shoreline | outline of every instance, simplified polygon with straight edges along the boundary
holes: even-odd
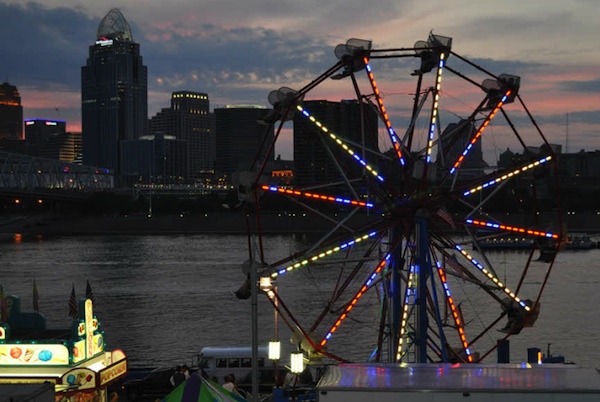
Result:
[[[25,236],[123,235],[163,235],[214,234],[246,234],[248,230],[245,213],[236,211],[219,211],[197,215],[159,215],[150,217],[140,214],[125,216],[42,215],[5,217],[0,220],[0,234],[6,236],[20,235]],[[320,217],[301,214],[270,213],[261,215],[260,231],[265,234],[321,233],[332,228],[331,222]],[[591,214],[568,215],[563,218],[569,233],[586,233],[591,234],[600,233],[600,214],[590,213]],[[351,229],[358,229],[374,221],[375,217],[366,215],[355,215],[345,225]],[[505,224],[523,225],[523,219],[517,215],[512,215]],[[254,215],[249,216],[250,230],[254,233],[258,232]]]

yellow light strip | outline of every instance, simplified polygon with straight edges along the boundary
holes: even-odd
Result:
[[[324,126],[321,122],[317,121],[310,113],[299,105],[295,107],[305,116],[332,139],[345,151],[356,160],[370,173],[374,176],[383,183],[384,179],[378,172],[351,149],[340,139],[333,133],[329,132],[328,128]]]
[[[348,242],[317,254],[311,257],[281,269],[279,269],[271,274],[271,277],[275,278],[288,272],[300,267],[316,261],[344,249],[369,238],[375,236],[377,232],[372,232],[356,238]]]
[[[411,294],[410,292],[413,292],[413,298],[415,290],[413,285],[414,273],[414,264],[410,269],[409,278],[407,284],[406,292],[403,309],[401,325],[400,326],[399,342],[396,355],[396,362],[398,362],[402,359],[403,353],[403,346],[404,336],[406,331],[406,327],[408,320],[408,301]]]
[[[458,245],[455,245],[455,248],[462,254],[476,267],[482,272],[490,279],[492,280],[495,285],[506,293],[510,297],[520,305],[528,312],[532,309],[528,306],[518,297],[509,289],[496,277],[481,264],[475,259],[467,252]]]
[[[511,172],[498,177],[479,186],[473,188],[463,193],[464,196],[467,196],[476,192],[480,191],[485,188],[490,187],[494,185],[517,175],[521,173],[545,163],[551,160],[553,156],[548,156],[522,167]]]
[[[436,123],[438,114],[440,93],[442,73],[444,64],[445,54],[441,52],[436,75],[436,84],[434,92],[434,97],[430,120],[430,126],[426,154],[426,163],[431,163],[431,155],[435,134]]]

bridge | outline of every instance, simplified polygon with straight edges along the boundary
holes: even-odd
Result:
[[[107,169],[94,167],[20,154],[0,151],[0,197],[32,197],[49,198],[59,200],[74,200],[87,198],[94,193],[114,189],[114,171]]]

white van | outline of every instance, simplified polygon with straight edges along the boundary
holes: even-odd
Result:
[[[232,373],[238,381],[243,378],[252,370],[252,347],[203,347],[197,357],[197,361],[193,362],[193,367],[204,371],[208,378],[215,379],[219,384],[223,384],[225,375]],[[271,363],[268,360],[268,346],[259,346],[258,351],[258,367],[261,368]]]

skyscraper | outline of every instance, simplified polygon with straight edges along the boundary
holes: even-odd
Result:
[[[350,177],[360,177],[364,172],[364,168],[345,151],[326,136],[319,127],[298,112],[294,117],[294,181],[296,186],[309,186],[340,181],[343,177],[340,168]],[[353,100],[334,102],[322,100],[304,101],[303,106],[311,115],[331,132],[347,143],[363,158],[375,165],[378,161],[374,159],[373,153],[368,151],[378,152],[378,120],[377,113],[373,108]]]
[[[121,167],[119,147],[120,141],[137,139],[147,134],[147,67],[143,65],[139,44],[134,41],[129,24],[118,9],[112,9],[101,21],[97,31],[95,43],[89,47],[89,54],[86,65],[82,67],[82,114],[83,164],[114,169],[118,178]]]
[[[233,173],[251,170],[259,166],[252,166],[255,161],[259,164],[267,157],[267,152],[274,138],[274,130],[272,125],[268,126],[259,124],[258,120],[263,120],[271,109],[255,106],[229,106],[214,109],[216,129],[216,156],[215,167],[217,173],[230,177]],[[273,160],[273,152],[267,159]]]
[[[23,109],[21,103],[21,97],[16,87],[6,82],[0,84],[0,140],[21,140],[23,135]]]
[[[52,158],[53,159],[58,159],[60,144],[61,140],[66,139],[66,122],[62,120],[34,119],[25,119],[25,137],[28,154],[35,156]]]
[[[172,92],[170,108],[164,108],[149,120],[149,134],[162,134],[175,136],[179,140],[183,140],[187,142],[188,153],[187,158],[189,175],[195,179],[214,171],[215,149],[214,115],[209,112],[209,98],[206,93],[187,91]]]

